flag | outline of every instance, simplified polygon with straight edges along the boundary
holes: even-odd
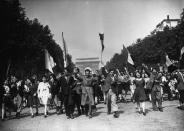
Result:
[[[123,54],[124,54],[126,59],[126,62],[130,63],[130,64],[134,65],[134,63],[129,52],[127,48],[123,45],[122,55]]]
[[[180,55],[180,59],[182,59],[182,56],[184,52],[184,47],[182,47],[181,50]]]
[[[62,31],[62,38],[63,44],[64,58],[64,67],[67,67],[68,62],[67,61],[67,57],[68,51],[66,43],[64,39],[64,36]]]
[[[104,46],[104,34],[99,33],[100,41],[101,39],[102,52],[103,52],[105,47]]]
[[[173,64],[167,54],[166,55],[166,63],[165,63],[167,67],[168,67]]]
[[[54,61],[52,55],[51,57],[49,53],[45,48],[45,68],[49,70],[49,71],[53,73],[53,69],[52,68],[56,65]]]

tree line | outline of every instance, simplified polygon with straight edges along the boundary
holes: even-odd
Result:
[[[172,27],[170,28],[167,26],[161,31],[152,32],[147,36],[142,39],[137,39],[137,41],[126,48],[128,49],[135,64],[135,66],[134,67],[128,64],[127,66],[126,62],[123,52],[119,53],[121,54],[116,53],[106,64],[106,68],[111,69],[115,69],[117,68],[121,70],[126,66],[130,68],[139,68],[143,63],[147,65],[156,66],[158,63],[162,65],[165,64],[165,55],[168,54],[168,55],[171,60],[180,61],[180,67],[180,68],[184,68],[184,58],[180,59],[180,51],[181,49],[184,45],[184,10],[181,14],[181,17],[179,22],[177,26],[176,27]]]
[[[40,73],[45,71],[45,64],[44,49],[47,49],[49,53],[53,58],[57,65],[55,68],[56,71],[64,71],[64,65],[63,52],[59,45],[55,41],[51,32],[48,25],[43,25],[36,19],[30,20],[26,15],[25,10],[21,6],[19,0],[14,0],[10,1],[6,0],[0,0],[1,31],[1,35],[0,54],[0,72],[1,80],[5,79],[7,74],[13,74],[18,76],[16,77],[21,77],[29,75],[36,73]],[[71,55],[70,58],[71,60]]]

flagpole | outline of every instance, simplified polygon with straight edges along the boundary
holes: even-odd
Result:
[[[102,54],[103,52],[101,50],[101,65],[102,63]]]
[[[10,67],[11,63],[11,59],[10,58],[9,62],[6,73],[6,77],[8,77]]]

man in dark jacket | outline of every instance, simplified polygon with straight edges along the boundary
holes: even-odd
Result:
[[[75,108],[76,105],[78,111],[78,115],[79,117],[82,113],[83,112],[84,114],[84,110],[83,108],[81,112],[81,110],[82,106],[81,108],[81,95],[82,91],[81,84],[82,80],[79,68],[75,67],[77,68],[74,68],[74,76],[73,77],[75,82],[74,87],[72,90],[73,100],[74,100],[74,104],[73,108]]]
[[[65,109],[65,112],[68,119],[70,118],[72,119],[74,118],[73,114],[74,110],[73,111],[74,107],[73,109],[74,103],[73,101],[72,90],[74,82],[74,78],[68,73],[67,74],[67,70],[65,70],[64,74],[61,78],[60,80],[62,93],[63,97],[63,101]]]

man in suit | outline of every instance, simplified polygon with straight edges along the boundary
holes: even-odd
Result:
[[[78,115],[79,117],[82,113],[83,112],[84,114],[84,110],[83,108],[81,112],[81,96],[82,90],[81,85],[82,79],[79,68],[75,67],[74,69],[74,73],[73,77],[75,82],[74,87],[72,90],[73,100],[74,100],[74,104],[73,108],[75,108],[76,105],[78,111]]]
[[[74,105],[72,93],[73,83],[74,85],[74,79],[71,75],[71,73],[70,75],[66,69],[64,72],[64,74],[61,78],[60,80],[62,93],[62,98],[65,109],[65,112],[68,119],[71,119],[69,118],[73,119],[74,117],[73,115],[74,109],[73,107]]]

